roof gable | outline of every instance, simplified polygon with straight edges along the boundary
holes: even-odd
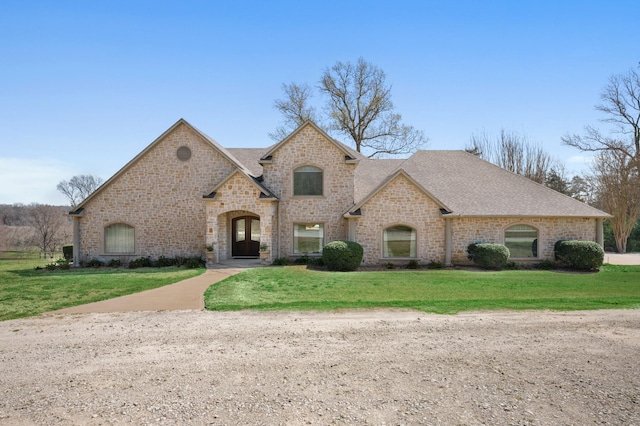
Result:
[[[87,203],[115,181],[123,174],[146,156],[146,154],[160,144],[166,138],[182,126],[192,131],[198,136],[207,144],[235,167],[244,173],[249,175],[249,171],[228,151],[214,140],[190,124],[182,118],[181,118],[146,147],[142,151],[126,164],[76,207],[76,211],[82,209]]]
[[[308,120],[282,140],[270,148],[260,159],[261,163],[265,163],[270,161],[272,156],[284,145],[291,141],[297,135],[309,126],[344,153],[346,162],[350,162],[357,163],[360,159],[364,158],[364,156],[332,138],[328,135],[312,121]]]
[[[259,198],[266,198],[277,199],[277,196],[270,191],[267,187],[262,184],[260,180],[248,174],[244,171],[240,169],[237,169],[226,178],[214,187],[212,191],[208,194],[203,196],[203,198],[208,199],[215,198],[216,195],[225,184],[234,177],[239,174],[245,178],[248,182],[259,190],[261,194]]]
[[[448,207],[421,184],[414,179],[402,168],[398,168],[395,172],[390,175],[385,179],[376,187],[372,190],[360,201],[351,208],[348,213],[352,215],[384,189],[397,179],[404,177],[412,184],[427,196],[433,200],[443,211],[450,211]]]

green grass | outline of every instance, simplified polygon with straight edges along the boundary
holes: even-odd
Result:
[[[174,267],[166,268],[116,269],[81,269],[60,271],[33,270],[37,266],[43,266],[51,260],[8,261],[0,259],[0,320],[5,320],[30,316],[66,307],[98,301],[168,285],[201,274],[205,269],[187,269]]]
[[[606,265],[597,273],[571,273],[551,271],[510,271],[488,272],[457,270],[394,271],[345,273],[326,272],[307,269],[303,266],[251,269],[213,285],[205,292],[205,307],[211,310],[328,310],[344,308],[409,308],[427,312],[448,313],[475,310],[575,310],[640,308],[640,266],[620,266]]]

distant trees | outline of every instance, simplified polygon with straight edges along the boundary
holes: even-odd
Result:
[[[596,105],[596,109],[604,114],[603,122],[612,125],[608,134],[593,126],[586,126],[584,135],[566,135],[562,139],[565,144],[587,152],[597,153],[592,169],[592,182],[597,191],[597,195],[602,204],[602,208],[614,216],[611,220],[611,226],[618,251],[625,253],[627,241],[640,214],[640,197],[638,193],[640,186],[640,75],[637,70],[631,69],[625,74],[612,75],[600,95],[601,103]]]
[[[626,253],[628,239],[636,223],[640,217],[640,182],[637,169],[631,158],[620,151],[612,150],[607,150],[599,152],[592,166],[592,177],[600,207],[613,216],[610,220],[613,235],[618,252]]]
[[[562,169],[557,165],[549,154],[544,151],[540,145],[530,142],[526,136],[515,132],[502,129],[498,137],[493,137],[485,132],[471,135],[469,144],[465,147],[465,150],[514,173],[524,176],[538,183],[545,184],[552,169],[555,175],[551,181],[558,189],[564,186],[557,180],[564,177],[559,174]]]
[[[103,182],[102,178],[96,176],[80,174],[72,177],[69,181],[63,180],[57,186],[58,191],[59,191],[68,198],[71,207],[74,208],[98,188]]]
[[[614,125],[611,131],[611,135],[619,135],[623,137],[607,136],[598,129],[591,126],[585,126],[585,135],[566,135],[562,139],[565,144],[588,152],[614,151],[627,158],[631,165],[640,173],[640,75],[637,70],[631,69],[625,74],[613,75],[601,93],[600,98],[602,103],[595,106],[596,110],[603,112],[606,116],[600,121]]]
[[[33,252],[35,247],[43,255],[47,254],[52,255],[59,252],[62,245],[69,243],[72,237],[72,223],[66,215],[69,207],[54,206],[38,204],[15,204],[13,205],[0,205],[0,251]]]
[[[318,89],[325,98],[324,115],[319,116],[314,106],[310,102],[312,91],[308,85],[300,85],[293,83],[283,86],[285,97],[275,101],[275,107],[283,114],[284,124],[271,134],[272,138],[280,139],[305,121],[310,119],[330,133],[334,132],[346,136],[356,150],[370,157],[410,154],[418,149],[428,141],[423,132],[403,123],[401,115],[395,112],[391,97],[391,86],[387,85],[384,71],[360,57],[355,64],[348,62],[339,62],[324,71],[320,79]]]
[[[71,238],[71,236],[65,224],[68,223],[68,219],[60,208],[55,206],[39,204],[32,204],[28,211],[27,221],[34,231],[34,236],[33,243],[43,254],[48,253],[54,253],[61,250],[61,246]]]

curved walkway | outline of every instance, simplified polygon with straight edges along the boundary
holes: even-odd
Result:
[[[212,269],[208,269],[201,275],[172,284],[154,289],[97,302],[61,309],[48,313],[55,314],[100,313],[146,311],[181,310],[199,310],[204,309],[204,293],[209,286],[228,277],[236,274],[247,268],[260,266],[259,260],[235,260],[221,263]]]
[[[51,312],[53,314],[99,313],[145,311],[182,310],[199,310],[204,309],[204,293],[209,286],[230,276],[237,274],[245,269],[260,266],[260,260],[233,260],[224,262],[200,275],[177,283],[154,289],[102,301],[63,309]],[[606,252],[604,262],[621,265],[640,265],[640,253],[615,254]]]

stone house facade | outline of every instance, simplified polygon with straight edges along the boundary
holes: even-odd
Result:
[[[278,257],[319,256],[323,245],[334,240],[353,240],[364,246],[364,264],[415,261],[422,263],[467,264],[466,249],[471,242],[493,242],[508,245],[514,260],[525,262],[553,258],[553,244],[560,239],[576,239],[603,242],[602,223],[609,215],[461,151],[420,151],[407,159],[369,159],[331,138],[311,122],[305,123],[279,143],[267,148],[245,149],[225,148],[181,118],[70,213],[74,220],[74,263],[79,264],[93,259],[129,261],[139,257],[206,256],[208,247],[212,249],[209,256],[213,262],[240,257],[256,257],[261,250],[268,262]]]

